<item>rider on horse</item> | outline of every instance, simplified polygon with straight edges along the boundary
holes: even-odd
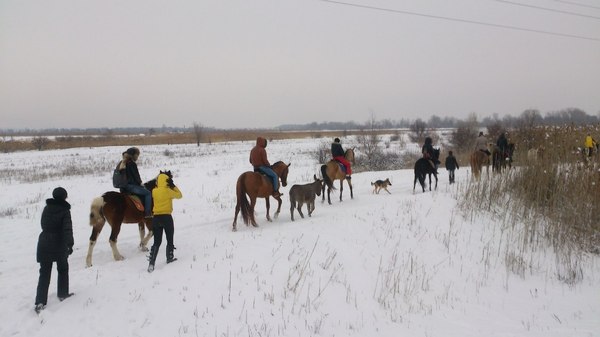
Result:
[[[341,142],[339,138],[335,138],[333,143],[331,145],[331,151],[333,159],[337,161],[343,165],[345,169],[346,173],[346,179],[350,180],[352,172],[351,168],[351,164],[345,157],[345,152],[343,148],[342,147]]]
[[[263,173],[271,179],[273,184],[273,196],[277,198],[281,195],[278,190],[279,186],[278,185],[279,178],[275,172],[271,169],[271,165],[268,160],[266,151],[267,141],[264,137],[257,137],[256,144],[253,148],[250,153],[250,162],[253,166],[255,172]]]
[[[432,143],[432,138],[430,137],[426,137],[425,140],[423,147],[422,145],[422,150],[423,158],[427,159],[435,170],[437,170],[437,164],[434,160],[434,149]]]
[[[121,188],[121,192],[126,192],[140,196],[144,203],[145,218],[152,218],[152,193],[143,186],[136,162],[138,159],[141,151],[136,147],[131,147],[122,153],[122,160],[119,166],[119,171],[125,171],[127,179],[127,185]]]
[[[485,153],[489,156],[491,154],[487,147],[487,138],[485,137],[483,132],[480,132],[478,137],[476,139],[475,145],[476,149]]]
[[[497,140],[496,144],[500,152],[503,156],[505,158],[506,158],[508,149],[509,147],[507,136],[507,132],[502,132]]]

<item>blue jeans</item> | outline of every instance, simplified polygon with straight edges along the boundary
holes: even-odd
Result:
[[[260,166],[258,169],[263,173],[269,177],[272,181],[274,191],[278,191],[278,181],[279,179],[277,175],[270,167],[266,166]]]
[[[152,215],[152,193],[144,187],[142,186],[132,184],[128,184],[127,186],[123,188],[123,190],[128,192],[139,196],[143,199],[145,211],[145,215],[148,216]]]

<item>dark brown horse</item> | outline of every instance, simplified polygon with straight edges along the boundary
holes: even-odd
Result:
[[[139,228],[140,240],[139,248],[143,251],[148,251],[147,244],[152,235],[152,219],[144,219],[144,211],[139,210],[134,202],[128,194],[111,191],[105,193],[100,197],[94,199],[91,204],[90,221],[92,228],[86,261],[86,267],[92,266],[92,254],[98,236],[107,220],[111,228],[111,232],[109,242],[112,249],[114,259],[118,261],[124,259],[117,248],[117,239],[123,223],[137,223]],[[156,178],[143,185],[150,191],[156,186]],[[164,172],[160,171],[172,177],[171,171]],[[145,228],[148,228],[148,235],[145,234]]]
[[[266,217],[268,221],[272,221],[269,214],[270,206],[269,198],[273,193],[273,185],[270,179],[260,173],[248,171],[241,174],[237,180],[236,189],[237,200],[233,225],[233,231],[238,231],[236,226],[238,214],[241,212],[243,221],[247,226],[251,223],[254,227],[258,227],[255,218],[254,210],[257,198],[265,198],[266,206]],[[280,161],[270,167],[277,175],[281,181],[282,186],[287,186],[287,178],[290,164],[286,164]],[[282,204],[281,196],[275,198],[278,202],[278,207],[274,217],[277,218]],[[246,194],[250,197],[250,201],[246,198]]]
[[[331,190],[336,190],[333,184],[335,180],[340,180],[340,201],[342,201],[343,183],[346,178],[346,174],[341,168],[339,162],[332,159],[326,164],[321,166],[321,172],[325,183],[322,188],[322,202],[326,201],[325,200],[325,187],[327,187],[327,195],[328,203],[332,205],[330,197]],[[345,150],[345,159],[351,162],[353,165],[355,161],[354,150],[352,148]],[[353,198],[353,192],[351,180],[347,180],[349,186],[351,198]]]
[[[512,158],[514,151],[515,147],[515,143],[509,143],[507,148],[503,152],[498,146],[494,146],[492,153],[492,167],[494,172],[500,173],[507,168],[512,168]]]

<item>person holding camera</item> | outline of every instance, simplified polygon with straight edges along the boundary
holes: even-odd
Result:
[[[173,199],[182,199],[182,192],[174,184],[170,171],[166,172],[161,172],[157,178],[157,186],[152,191],[152,195],[154,203],[153,210],[153,227],[154,243],[150,251],[148,272],[153,272],[157,255],[162,242],[163,230],[167,239],[166,262],[169,263],[175,261],[174,252],[175,247],[173,243],[174,231],[174,222],[171,214],[173,209],[172,202]]]
[[[74,242],[70,209],[70,204],[66,202],[67,196],[67,191],[61,187],[56,187],[52,193],[53,198],[46,199],[46,205],[42,212],[41,221],[42,232],[40,234],[38,240],[36,256],[37,261],[40,265],[39,277],[35,302],[35,311],[38,313],[46,307],[53,263],[56,262],[58,274],[57,287],[57,296],[61,302],[74,294],[69,292],[69,273],[68,257],[73,251]]]

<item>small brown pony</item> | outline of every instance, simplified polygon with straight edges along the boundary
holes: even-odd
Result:
[[[332,205],[330,197],[331,190],[335,190],[333,183],[336,180],[340,180],[340,201],[342,201],[343,183],[346,178],[346,174],[340,167],[341,163],[332,159],[326,164],[321,166],[321,172],[325,183],[322,188],[322,202],[326,201],[325,200],[325,189],[326,185],[328,187],[327,194],[328,203]],[[345,151],[345,159],[353,163],[354,165],[355,161],[354,149],[350,148]],[[351,198],[353,198],[353,192],[351,180],[347,180],[349,186]]]
[[[476,150],[471,154],[470,159],[470,163],[473,176],[479,181],[481,173],[484,165],[485,165],[487,174],[488,173],[489,175],[490,156],[484,152],[479,150]]]
[[[111,228],[111,232],[109,240],[114,259],[118,261],[125,259],[117,249],[117,238],[120,232],[122,223],[137,223],[139,228],[140,240],[139,248],[143,251],[148,251],[147,244],[152,235],[152,219],[144,219],[144,211],[139,210],[129,195],[125,193],[110,191],[105,193],[100,197],[94,199],[91,204],[90,221],[92,228],[86,261],[86,267],[92,267],[92,254],[98,236],[107,220]],[[143,185],[150,191],[156,187],[156,178]],[[172,177],[171,171],[162,172]],[[148,235],[145,234],[145,226],[148,230]]]
[[[266,206],[266,217],[268,221],[272,221],[269,214],[270,207],[270,203],[269,199],[273,192],[273,185],[270,179],[260,173],[248,171],[241,174],[237,180],[236,189],[237,200],[233,225],[233,231],[237,231],[237,217],[241,210],[243,222],[247,225],[251,223],[254,227],[258,227],[255,218],[254,210],[257,198],[265,198]],[[282,186],[287,186],[287,178],[290,164],[286,164],[282,161],[279,161],[270,167],[277,175],[281,181]],[[278,206],[275,216],[276,219],[280,211],[282,202],[281,197],[277,197]],[[246,197],[247,194],[250,198],[250,203]]]

